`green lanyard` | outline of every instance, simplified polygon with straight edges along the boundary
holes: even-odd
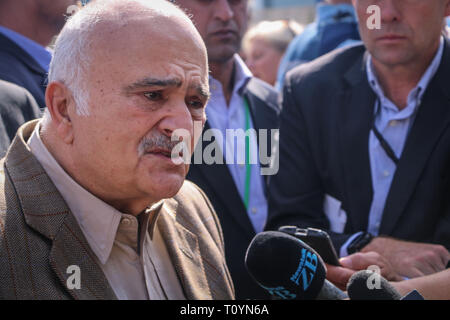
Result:
[[[250,112],[248,102],[244,97],[243,102],[244,100],[245,112],[245,130],[246,134],[245,139],[245,162],[246,170],[245,183],[244,200],[244,204],[247,210],[248,210],[250,194],[251,167],[250,164],[250,137],[248,133],[250,128]]]

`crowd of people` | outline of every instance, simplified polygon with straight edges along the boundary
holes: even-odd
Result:
[[[98,0],[84,1],[0,0],[0,168],[0,299],[271,299],[270,292],[256,282],[245,267],[246,251],[256,234],[289,226],[321,229],[329,234],[340,265],[327,264],[327,279],[344,291],[351,275],[375,265],[402,295],[416,288],[427,299],[450,299],[450,121],[450,42],[446,19],[450,14],[450,0],[326,0],[317,2],[315,21],[305,26],[291,20],[263,21],[250,27],[249,0]],[[372,28],[367,22],[372,16],[370,5],[378,5],[381,28]],[[70,271],[75,265],[81,277],[74,279]],[[214,161],[197,159],[197,155],[211,155]]]

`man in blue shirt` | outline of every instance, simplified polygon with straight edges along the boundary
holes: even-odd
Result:
[[[263,230],[267,215],[267,185],[268,177],[261,174],[269,163],[261,161],[259,151],[261,145],[271,141],[271,129],[277,129],[279,108],[277,102],[277,93],[267,84],[253,77],[250,71],[237,54],[240,48],[242,37],[246,29],[248,18],[248,0],[177,0],[176,2],[191,15],[206,45],[211,73],[210,80],[211,97],[206,109],[207,120],[203,134],[205,142],[197,146],[204,155],[210,147],[205,138],[211,133],[217,144],[216,153],[220,153],[218,162],[209,163],[203,159],[202,163],[197,163],[195,155],[187,178],[200,186],[210,199],[219,217],[224,234],[227,263],[234,283],[237,299],[249,299],[268,298],[267,293],[251,279],[244,264],[246,250],[254,235]],[[249,134],[249,139],[235,139],[233,134],[239,131],[258,134]],[[261,142],[261,129],[265,129],[264,138]],[[272,149],[266,145],[266,150]],[[250,159],[245,159],[248,154]]]
[[[314,59],[336,48],[354,43],[360,40],[357,25],[357,20],[351,0],[327,0],[317,4],[316,20],[307,26],[304,31],[293,39],[286,52],[280,64],[277,79],[276,87],[279,91],[283,85],[284,78],[287,72],[296,66]]]
[[[372,15],[367,11],[373,0],[352,0],[358,16],[360,34],[365,44],[336,51],[297,68],[288,74],[283,93],[283,110],[280,116],[280,171],[270,182],[268,229],[275,229],[284,225],[321,228],[329,232],[337,252],[343,257],[353,253],[374,251],[386,258],[398,275],[409,278],[435,273],[444,270],[450,258],[450,169],[448,156],[450,152],[450,94],[447,86],[450,81],[450,42],[442,36],[442,21],[450,12],[450,0],[423,1],[417,0],[387,0],[378,2],[381,28],[373,28],[367,23]]]
[[[45,95],[46,79],[51,58],[51,53],[47,48],[53,37],[61,30],[65,23],[66,15],[71,6],[76,4],[77,0],[60,0],[56,1],[42,0],[28,0],[24,1],[10,0],[1,0],[0,5],[0,79],[14,83],[27,89],[36,100],[40,108],[45,108]]]

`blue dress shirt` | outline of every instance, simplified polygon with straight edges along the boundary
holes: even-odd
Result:
[[[14,42],[21,48],[31,56],[42,68],[44,70],[48,73],[50,63],[52,56],[52,54],[50,50],[46,48],[34,41],[14,31],[0,25],[0,32]]]
[[[381,107],[379,111],[375,110],[376,114],[375,125],[384,138],[389,144],[398,158],[400,158],[410,129],[416,116],[421,100],[430,81],[437,71],[443,55],[444,41],[441,37],[441,42],[438,50],[432,62],[415,88],[408,94],[407,105],[404,109],[399,110],[396,105],[385,96],[383,91],[374,72],[371,58],[367,59],[367,75],[371,88],[376,93]],[[373,192],[373,199],[369,215],[368,231],[374,235],[378,235],[380,225],[385,204],[396,169],[396,165],[392,161],[381,146],[372,130],[369,137],[369,150],[371,169]]]
[[[211,128],[219,130],[223,138],[223,144],[221,148],[227,166],[242,199],[244,200],[246,173],[247,166],[245,164],[245,141],[233,138],[231,130],[245,130],[245,107],[243,94],[243,90],[252,76],[250,71],[238,55],[235,55],[235,71],[234,86],[229,105],[227,105],[220,82],[210,76],[210,83],[211,97],[206,108],[207,120]],[[254,229],[257,233],[263,231],[264,226],[267,218],[267,201],[264,191],[264,180],[260,173],[259,156],[256,134],[250,134],[250,166],[251,174],[249,200],[247,212]],[[253,129],[253,123],[250,116],[250,128]]]
[[[407,99],[407,106],[400,111],[395,104],[386,97],[373,69],[372,60],[370,54],[366,62],[367,78],[372,89],[376,94],[378,103],[375,106],[375,125],[378,130],[394,152],[398,159],[400,159],[408,134],[413,124],[423,96],[431,80],[438,70],[443,54],[444,44],[444,40],[441,36],[440,46],[433,60],[421,78],[416,87],[411,90]],[[381,146],[379,141],[372,130],[369,136],[369,154],[371,169],[373,196],[371,207],[369,213],[368,227],[367,231],[376,236],[378,235],[385,205],[392,181],[396,171],[396,165],[389,157]],[[357,233],[350,238],[341,248],[340,253],[342,257],[348,255],[347,248],[351,241],[361,233]]]

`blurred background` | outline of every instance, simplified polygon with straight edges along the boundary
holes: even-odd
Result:
[[[281,19],[288,20],[292,19],[304,25],[314,21],[315,13],[315,4],[319,1],[315,0],[250,0],[251,12],[252,15],[250,25],[253,25],[264,20],[277,20]]]

